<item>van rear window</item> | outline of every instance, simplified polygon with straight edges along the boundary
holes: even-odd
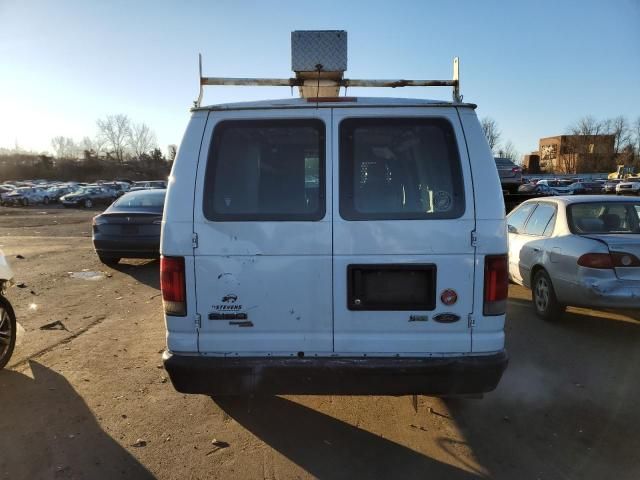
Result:
[[[325,216],[325,186],[324,174],[325,166],[325,127],[322,121],[314,119],[297,119],[293,120],[256,120],[222,121],[214,129],[212,146],[209,153],[205,179],[203,210],[206,218],[216,221],[275,221],[298,220],[317,221]]]
[[[346,220],[397,219],[433,219],[458,218],[464,213],[465,201],[461,165],[454,132],[450,123],[446,119],[430,118],[355,118],[342,121],[340,127],[340,214]]]

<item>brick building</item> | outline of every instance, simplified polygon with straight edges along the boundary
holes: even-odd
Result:
[[[524,165],[530,173],[581,173],[604,172],[612,171],[615,167],[616,161],[614,151],[614,135],[563,135],[539,139],[539,151],[525,156]]]

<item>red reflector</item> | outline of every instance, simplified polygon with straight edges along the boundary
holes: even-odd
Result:
[[[165,311],[168,315],[186,316],[186,299],[185,272],[184,257],[168,257],[162,256],[160,263],[160,281]]]
[[[507,255],[489,255],[485,257],[484,284],[484,302],[483,311],[484,315],[501,315],[505,313],[506,309],[506,302],[508,295],[508,259]]]
[[[455,290],[451,289],[447,289],[442,292],[440,297],[441,301],[444,305],[450,306],[456,303],[458,298],[457,293]]]
[[[613,262],[611,256],[607,253],[588,253],[583,255],[578,259],[577,264],[584,267],[599,269],[611,269],[614,267]]]

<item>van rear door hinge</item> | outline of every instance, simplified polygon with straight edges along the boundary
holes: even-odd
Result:
[[[195,327],[199,329],[200,327],[201,329],[201,315],[198,313],[197,312],[194,316]]]
[[[192,233],[192,248],[198,248],[198,234],[196,233]]]
[[[475,230],[472,230],[470,240],[472,248],[477,246],[477,234]]]
[[[472,314],[468,314],[468,328],[472,328],[476,326],[475,321],[475,319]]]

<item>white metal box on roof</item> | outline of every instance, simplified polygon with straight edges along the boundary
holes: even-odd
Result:
[[[326,71],[343,72],[347,70],[347,32],[339,30],[332,30],[330,31],[292,31],[291,39],[292,70],[295,72],[312,72],[318,70],[318,65],[321,65],[321,70]]]

